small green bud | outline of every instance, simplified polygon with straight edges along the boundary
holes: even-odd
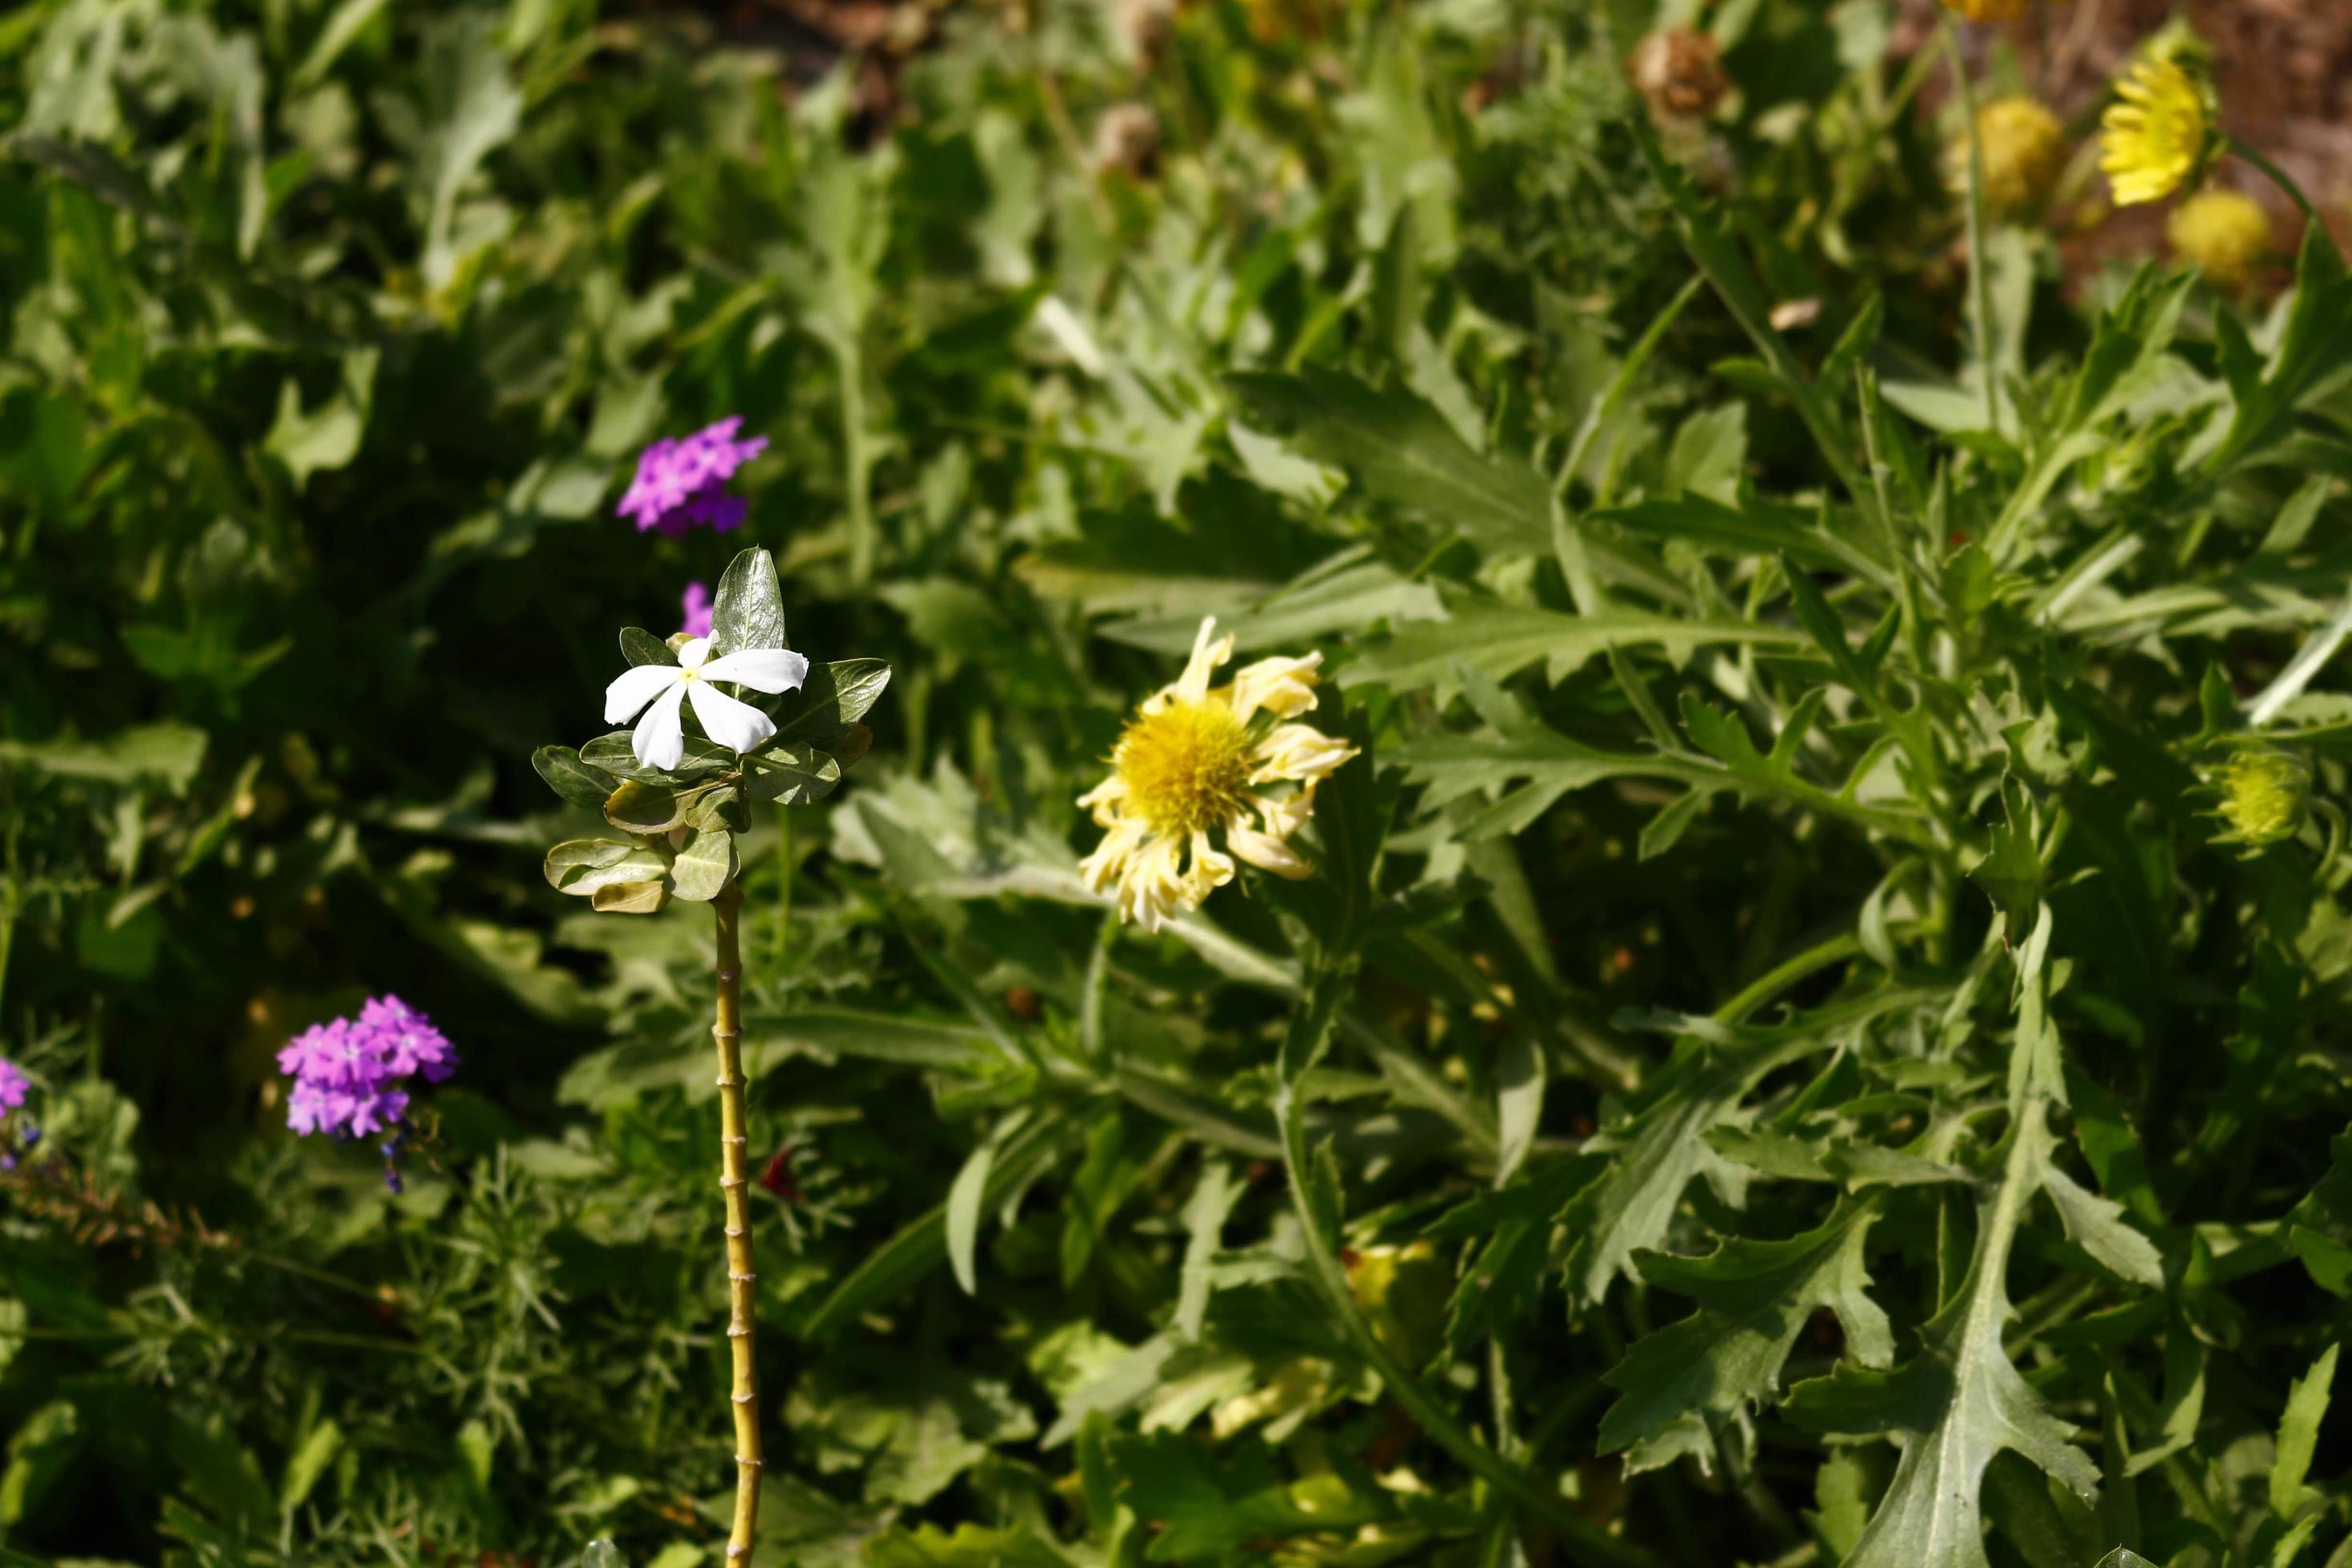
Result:
[[[2308,815],[2312,769],[2303,757],[2285,752],[2263,748],[2248,748],[2236,752],[2221,769],[2216,782],[2221,795],[2218,814],[2231,830],[2214,840],[2218,843],[2242,843],[2255,851],[2291,838],[2299,832]]]

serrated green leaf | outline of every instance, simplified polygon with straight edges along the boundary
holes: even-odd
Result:
[[[1987,893],[2002,915],[2007,940],[2012,945],[2023,939],[2040,907],[2044,874],[2037,845],[2036,815],[2022,784],[2015,777],[2003,777],[2001,790],[2004,820],[1990,828],[1990,847],[1967,875]]]
[[[1408,623],[1352,660],[1339,677],[1343,688],[1379,682],[1402,691],[1433,689],[1446,694],[1459,684],[1454,669],[1458,660],[1496,682],[1539,663],[1554,684],[1567,679],[1590,660],[1612,650],[1654,647],[1677,664],[1700,647],[1726,645],[1773,647],[1796,646],[1798,637],[1785,629],[1749,622],[1688,619],[1630,610],[1580,616],[1464,598],[1449,606],[1449,619]]]
[[[2283,1520],[2292,1520],[2301,1513],[2310,1492],[2305,1482],[2316,1447],[2319,1427],[2326,1412],[2341,1345],[2330,1342],[2305,1375],[2291,1387],[2277,1434],[2274,1459],[2268,1481],[2271,1510]]]
[[[1893,1360],[1893,1341],[1885,1315],[1868,1296],[1864,1248],[1879,1206],[1866,1199],[1846,1202],[1822,1226],[1781,1242],[1727,1240],[1709,1257],[1680,1258],[1655,1252],[1636,1253],[1633,1263],[1647,1284],[1693,1298],[1698,1306],[1691,1315],[1638,1342],[1603,1380],[1622,1392],[1601,1423],[1600,1451],[1608,1453],[1653,1442],[1682,1417],[1696,1413],[1717,1425],[1775,1397],[1787,1358],[1813,1311],[1823,1307],[1835,1312],[1845,1331],[1848,1352],[1864,1367],[1884,1367]]]
[[[1522,460],[1485,457],[1472,449],[1436,409],[1400,385],[1379,390],[1339,373],[1309,365],[1296,376],[1257,372],[1228,375],[1227,384],[1255,425],[1280,432],[1299,455],[1347,470],[1372,499],[1445,530],[1459,530],[1489,551],[1533,554],[1550,551],[1550,495],[1544,479]]]
[[[2029,1100],[2012,1133],[2001,1181],[1980,1208],[1978,1237],[1969,1272],[1947,1306],[1925,1327],[1922,1353],[1891,1373],[1850,1369],[1798,1384],[1781,1406],[1790,1421],[1831,1436],[1894,1436],[1904,1447],[1896,1473],[1844,1568],[1990,1568],[1982,1539],[1981,1485],[1989,1463],[2002,1450],[2017,1451],[2087,1500],[2097,1494],[2098,1470],[2069,1440],[2070,1428],[2049,1415],[2012,1363],[2002,1335],[2012,1312],[2005,1283],[2008,1264],[2023,1207],[2045,1179],[2053,1142],[2045,1103]]]

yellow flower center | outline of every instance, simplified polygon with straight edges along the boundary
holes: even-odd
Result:
[[[1157,712],[1138,717],[1125,728],[1111,758],[1133,813],[1159,834],[1187,835],[1225,824],[1245,804],[1251,750],[1246,728],[1223,703],[1173,701]]]

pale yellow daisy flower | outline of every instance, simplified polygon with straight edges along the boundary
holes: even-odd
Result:
[[[1286,879],[1303,879],[1312,868],[1286,842],[1312,815],[1315,789],[1358,750],[1295,719],[1316,707],[1320,654],[1262,659],[1239,670],[1229,684],[1212,688],[1211,678],[1233,656],[1233,637],[1217,638],[1213,616],[1202,622],[1188,663],[1178,680],[1144,700],[1113,748],[1111,776],[1079,800],[1107,836],[1079,867],[1086,887],[1098,894],[1114,894],[1121,918],[1155,931],[1171,914],[1191,910],[1235,875],[1234,857]]]
[[[2119,206],[2162,200],[2200,174],[2214,149],[2211,108],[2208,93],[2196,78],[2171,58],[2142,58],[2116,87],[2119,100],[2107,108],[2102,118],[2102,164]]]

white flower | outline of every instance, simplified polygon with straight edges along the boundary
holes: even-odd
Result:
[[[784,649],[742,649],[716,659],[709,659],[709,639],[697,637],[678,647],[677,666],[652,664],[633,667],[607,686],[604,718],[610,723],[624,722],[644,710],[633,734],[633,752],[641,764],[666,771],[677,767],[684,755],[680,702],[691,699],[697,719],[712,740],[740,753],[754,750],[776,733],[776,724],[762,711],[717,689],[712,681],[730,681],[772,694],[800,688],[810,666],[804,655]]]

